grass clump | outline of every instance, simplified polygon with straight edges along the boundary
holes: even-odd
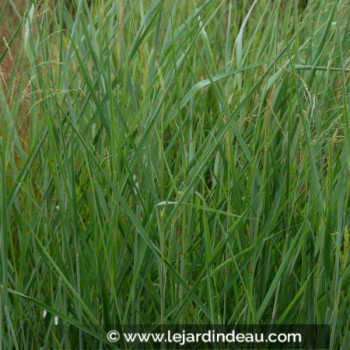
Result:
[[[0,337],[4,348],[102,348],[107,346],[100,329],[114,323],[156,324],[161,323],[244,323],[302,324],[326,323],[331,325],[330,350],[349,348],[349,201],[350,130],[349,115],[349,5],[344,1],[217,1],[146,1],[78,0],[68,5],[63,1],[27,1],[24,12],[16,11],[14,1],[4,1],[0,24],[7,28],[9,20],[4,14],[10,9],[15,12],[8,47],[2,47],[1,68],[16,44],[17,48],[0,93],[1,119],[1,225]],[[16,99],[11,98],[11,86],[16,86]],[[54,316],[59,316],[59,325],[55,325]],[[43,319],[43,310],[49,315]]]

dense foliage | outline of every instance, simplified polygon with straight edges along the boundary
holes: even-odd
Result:
[[[15,1],[4,0],[0,15],[0,26],[6,29],[6,39],[1,45],[0,146],[0,234],[1,270],[0,291],[0,338],[4,349],[73,348],[108,348],[102,329],[114,323],[158,324],[163,323],[326,323],[331,325],[330,349],[350,349],[349,321],[350,305],[349,209],[350,125],[349,119],[350,9],[348,1],[240,0],[150,1],[76,0],[67,7],[65,1],[27,1],[21,8],[15,9]]]

